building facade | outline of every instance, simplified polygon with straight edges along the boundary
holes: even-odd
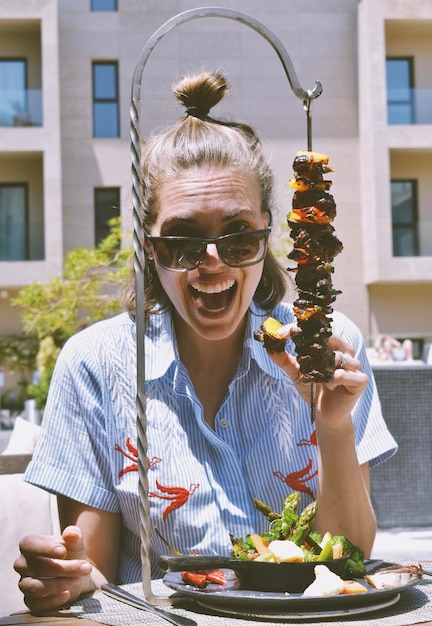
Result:
[[[432,0],[311,0],[307,2],[279,0],[224,0],[223,6],[248,14],[274,32],[288,51],[303,89],[312,89],[317,79],[323,84],[323,93],[312,105],[313,149],[330,155],[330,163],[334,170],[332,191],[339,209],[335,224],[337,234],[345,249],[335,262],[334,284],[343,291],[336,305],[359,325],[369,345],[379,332],[414,339],[418,356],[424,343],[432,340],[432,209],[431,196],[432,138]],[[0,0],[0,334],[21,332],[19,311],[10,304],[21,287],[33,281],[47,281],[61,272],[64,255],[76,246],[93,246],[105,235],[107,219],[121,213],[126,234],[132,231],[132,212],[129,112],[132,79],[139,54],[149,37],[172,16],[203,5],[198,0],[14,0]],[[290,243],[285,218],[292,199],[288,184],[294,152],[306,149],[306,118],[302,103],[291,90],[281,64],[271,46],[253,30],[235,20],[215,18],[189,20],[157,43],[145,68],[141,90],[141,133],[143,138],[183,113],[174,102],[170,85],[184,73],[205,67],[222,69],[232,85],[232,93],[212,113],[246,121],[258,127],[276,175],[278,204],[273,244],[283,260]]]

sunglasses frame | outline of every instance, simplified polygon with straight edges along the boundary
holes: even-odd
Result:
[[[215,243],[219,257],[224,264],[230,267],[239,268],[248,267],[256,264],[260,262],[264,259],[267,250],[269,237],[271,232],[271,218],[268,228],[258,230],[246,231],[224,235],[214,238],[208,238],[173,236],[152,236],[144,229],[145,236],[152,246],[155,259],[160,267],[169,271],[178,272],[182,272],[191,271],[199,266],[203,261],[207,252],[207,246]],[[201,259],[192,267],[183,267],[178,269],[164,265],[160,260],[155,246],[153,242],[162,241],[182,242],[191,241],[206,245]],[[248,263],[236,264],[228,263],[221,254],[217,244],[231,238],[251,234],[264,234],[264,249],[261,257]]]

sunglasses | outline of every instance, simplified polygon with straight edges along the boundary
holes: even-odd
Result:
[[[271,226],[265,229],[224,235],[216,238],[174,237],[176,236],[154,237],[145,232],[146,237],[152,246],[157,263],[164,269],[180,272],[189,271],[198,267],[203,261],[209,244],[215,244],[220,259],[226,265],[237,268],[246,267],[256,264],[264,259],[267,249],[269,235],[271,231]]]

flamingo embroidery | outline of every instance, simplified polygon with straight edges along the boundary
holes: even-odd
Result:
[[[156,480],[156,487],[163,493],[149,492],[149,497],[155,497],[171,501],[169,505],[164,510],[162,516],[163,521],[165,522],[167,517],[170,512],[184,505],[189,499],[189,498],[196,490],[201,485],[197,484],[191,484],[188,490],[179,486],[170,487],[162,485]]]
[[[297,444],[297,446],[301,447],[302,446],[317,446],[317,436],[316,431],[315,429],[311,435],[310,439],[301,439]]]
[[[118,444],[115,445],[115,450],[121,453],[127,458],[132,461],[132,464],[128,465],[122,469],[119,473],[118,477],[119,479],[125,474],[132,471],[138,471],[138,450],[131,442],[129,436],[126,440],[126,447],[129,452],[125,450]],[[148,469],[152,469],[152,468],[163,460],[155,456],[151,459],[147,458]]]
[[[309,459],[307,466],[300,470],[289,474],[285,476],[279,471],[274,471],[273,475],[278,478],[293,490],[306,493],[313,499],[315,499],[314,492],[305,484],[318,474],[318,470],[316,470],[312,473],[310,473],[312,469],[312,459]]]

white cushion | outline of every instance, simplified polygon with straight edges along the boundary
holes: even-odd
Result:
[[[0,615],[7,615],[15,611],[26,610],[18,584],[19,577],[13,568],[13,562],[19,555],[19,540],[27,534],[59,534],[60,530],[57,511],[56,497],[41,489],[25,482],[23,474],[11,474],[9,475],[0,475],[0,492],[1,496],[0,519],[0,578],[1,582],[0,605]],[[10,454],[33,453],[40,427],[21,418],[17,418],[9,443],[3,454]]]

